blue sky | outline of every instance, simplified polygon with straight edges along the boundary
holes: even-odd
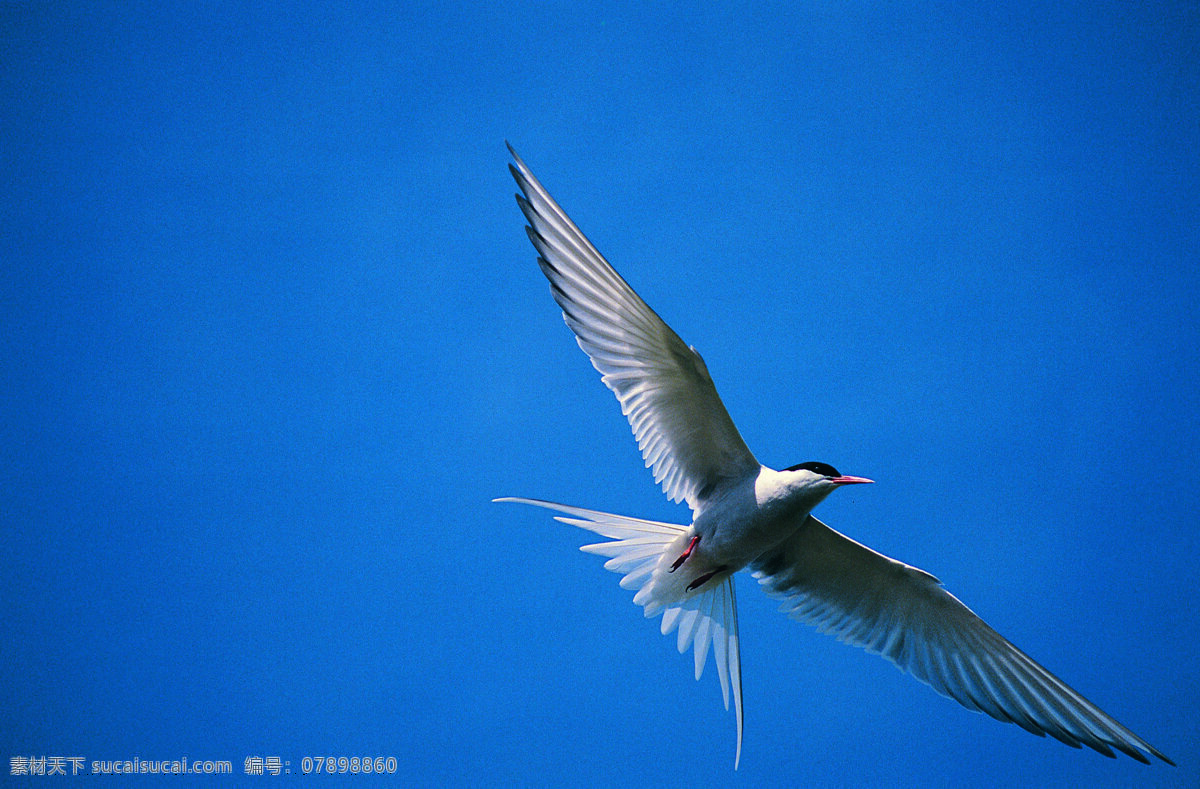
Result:
[[[1176,786],[1200,783],[1195,555],[1199,501],[1200,14],[1195,4],[768,4],[718,6],[548,3],[466,4],[15,4],[0,7],[2,402],[2,755],[223,759],[265,756],[392,755],[407,785],[1005,785]],[[734,724],[711,672],[700,681],[571,530],[536,510],[488,503],[494,496],[522,495],[686,523],[651,481],[617,406],[564,327],[525,237],[506,165],[506,138],[629,283],[704,357],[732,416],[760,460],[776,467],[817,459],[878,482],[838,492],[817,512],[837,530],[935,574],[1003,634],[1178,762],[1179,768],[1106,760],[967,712],[890,667],[780,616],[748,577],[739,580],[747,730],[741,770],[732,773]]]

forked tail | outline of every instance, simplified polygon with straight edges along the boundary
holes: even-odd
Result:
[[[554,519],[607,537],[610,541],[581,546],[581,551],[608,557],[604,568],[624,575],[620,582],[622,588],[636,591],[634,602],[643,606],[646,618],[662,614],[661,631],[665,636],[678,628],[677,647],[681,654],[693,647],[696,680],[701,677],[711,643],[726,710],[732,689],[737,730],[735,769],[740,761],[743,725],[741,675],[736,602],[732,575],[714,579],[695,591],[683,589],[680,580],[669,574],[670,559],[678,556],[693,534],[692,527],[635,518],[527,498],[505,497],[493,501],[524,503],[561,512]]]

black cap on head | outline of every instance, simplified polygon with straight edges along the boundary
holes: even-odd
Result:
[[[828,464],[814,461],[807,461],[787,468],[786,471],[808,470],[820,475],[828,477],[840,477],[841,475],[835,468]]]

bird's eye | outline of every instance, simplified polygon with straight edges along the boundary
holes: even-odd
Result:
[[[828,464],[820,462],[808,461],[789,467],[787,471],[807,470],[826,477],[837,477],[842,476],[835,468]]]

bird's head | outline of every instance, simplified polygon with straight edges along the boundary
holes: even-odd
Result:
[[[872,483],[870,479],[843,475],[829,464],[812,461],[798,464],[772,474],[760,474],[755,488],[759,507],[763,509],[776,509],[792,516],[806,514],[841,485]]]
[[[822,462],[810,461],[788,467],[786,471],[802,475],[803,484],[822,496],[828,495],[836,488],[844,485],[873,483],[873,480],[861,477],[843,475],[830,465]]]

